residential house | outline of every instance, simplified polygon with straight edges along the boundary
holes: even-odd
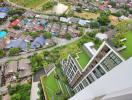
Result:
[[[89,26],[90,25],[90,21],[88,20],[86,20],[80,19],[78,23],[79,25],[84,26]]]
[[[10,61],[9,63],[8,61],[6,68],[5,66],[5,71],[4,75],[6,78],[11,77],[14,75],[15,75],[15,74],[17,71],[17,61]]]
[[[55,23],[52,25],[51,32],[53,36],[57,36],[59,34],[61,26],[59,23]]]
[[[19,61],[18,66],[19,78],[22,78],[27,77],[31,75],[31,66],[29,65],[30,61],[29,59],[22,59],[20,60]]]
[[[45,44],[45,40],[43,36],[38,36],[40,37],[36,37],[34,41],[32,42],[31,47],[33,49],[39,48],[43,46]]]
[[[6,41],[3,39],[1,40],[0,41],[0,48],[3,49],[4,49],[6,45]]]
[[[59,35],[60,37],[64,37],[67,32],[67,25],[66,24],[62,24],[61,27]]]
[[[0,22],[2,22],[6,20],[7,18],[7,13],[1,12],[0,13]]]
[[[26,51],[27,47],[27,44],[24,40],[20,39],[15,39],[17,40],[12,40],[6,45],[6,49],[15,48],[19,48],[23,51]]]
[[[72,23],[77,24],[79,22],[79,18],[77,18],[71,17],[69,20],[70,25]]]
[[[45,31],[50,32],[53,24],[51,23],[47,23],[49,24],[45,27]]]

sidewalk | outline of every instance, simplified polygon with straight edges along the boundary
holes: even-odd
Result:
[[[39,82],[40,81],[36,82],[32,82],[32,86],[31,91],[30,100],[35,100],[39,99],[39,97],[37,93],[39,90],[38,86]]]

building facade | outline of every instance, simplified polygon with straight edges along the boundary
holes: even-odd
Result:
[[[104,75],[114,68],[114,67],[118,65],[123,61],[125,60],[111,47],[110,47],[108,43],[104,42],[102,44],[97,51],[91,58],[90,61],[87,62],[87,64],[82,71],[79,69],[78,65],[74,59],[71,55],[69,55],[66,62],[64,61],[62,61],[62,68],[64,73],[67,77],[69,81],[69,83],[73,89],[75,93],[79,92],[80,91]]]

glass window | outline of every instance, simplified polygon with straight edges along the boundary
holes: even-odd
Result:
[[[79,86],[81,90],[84,88],[82,84],[80,82]]]
[[[94,79],[90,73],[87,77],[87,80],[90,82],[88,83],[92,83],[94,80]]]
[[[122,62],[122,60],[113,52],[109,54],[106,58],[106,59],[103,60],[102,63],[101,63],[104,68],[108,71],[109,71],[116,66]]]
[[[99,66],[96,68],[95,68],[93,72],[96,77],[99,78],[105,74],[105,71]]]
[[[87,81],[85,78],[82,82],[85,87],[89,85],[88,81]]]

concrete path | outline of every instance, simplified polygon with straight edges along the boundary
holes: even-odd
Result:
[[[31,91],[30,100],[35,100],[39,99],[39,97],[38,93],[39,89],[38,86],[39,82],[32,82],[32,86]]]

